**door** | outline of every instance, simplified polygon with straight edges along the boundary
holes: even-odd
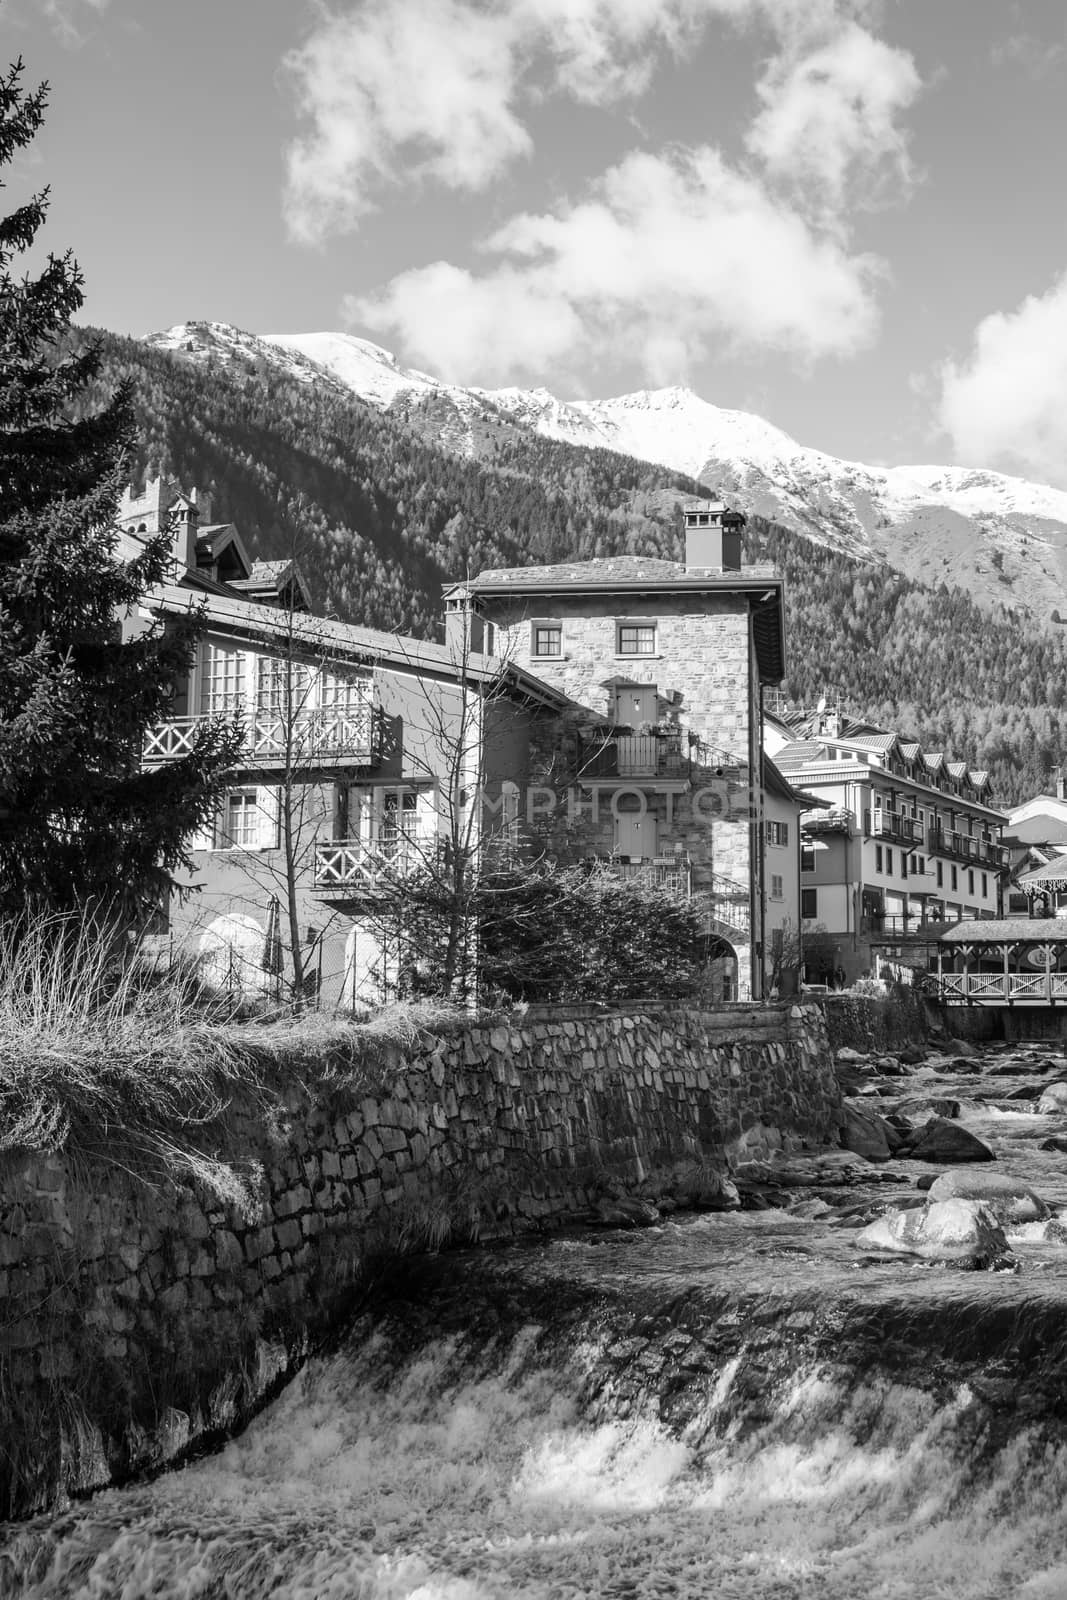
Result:
[[[616,851],[621,857],[633,856],[651,858],[657,855],[657,832],[656,819],[646,811],[642,813],[638,808],[636,797],[622,795],[619,801],[619,808],[616,820]]]

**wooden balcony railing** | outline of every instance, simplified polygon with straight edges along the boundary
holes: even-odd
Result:
[[[1019,1000],[1045,1005],[1067,1000],[1067,973],[1052,971],[1033,973],[948,973],[940,976],[932,975],[924,981],[944,1000],[952,1002],[963,1001],[971,1003],[1002,1004]]]
[[[298,765],[313,763],[348,763],[371,765],[376,759],[377,720],[371,696],[349,707],[331,707],[302,711],[293,717],[258,711],[245,718],[242,758],[262,766],[282,766],[289,760]],[[146,766],[154,766],[188,755],[195,746],[198,730],[214,717],[197,716],[171,719],[146,730],[141,758]]]
[[[937,940],[948,927],[953,926],[956,919],[951,920],[918,914],[867,912],[861,916],[861,933],[869,935],[883,935],[901,939]]]
[[[936,827],[929,829],[927,836],[927,850],[929,854],[940,855],[976,864],[998,872],[1008,863],[1009,851],[1007,847],[995,842],[969,836],[960,832]]]
[[[638,778],[684,776],[687,770],[680,736],[619,735],[598,739],[582,739],[578,754],[578,772],[582,779]]]
[[[924,835],[923,826],[917,819],[903,816],[885,809],[876,808],[864,810],[864,832],[870,836],[910,844],[922,844]]]
[[[354,839],[318,842],[315,849],[314,888],[318,891],[373,892],[387,887],[390,882],[407,875],[427,860],[432,847],[432,840],[402,835],[370,842]]]

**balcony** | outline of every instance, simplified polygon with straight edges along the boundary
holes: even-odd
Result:
[[[387,890],[390,884],[406,876],[426,861],[431,847],[431,840],[400,835],[371,842],[354,839],[320,842],[316,844],[313,883],[315,891],[325,894],[373,894]]]
[[[371,693],[366,698],[345,707],[331,707],[302,711],[290,718],[277,713],[259,711],[243,718],[244,742],[240,759],[251,766],[279,767],[290,761],[295,765],[369,766],[377,762],[377,720]],[[194,749],[200,727],[218,718],[211,714],[169,720],[146,730],[141,757],[145,766],[154,767],[187,755]]]
[[[998,973],[988,972],[929,974],[925,980],[924,987],[945,1002],[952,1004],[1026,1005],[1049,1006],[1067,1002],[1067,973],[1051,971],[1032,974],[1018,972]]]
[[[620,735],[598,739],[582,739],[579,744],[578,759],[579,777],[584,780],[597,779],[684,778],[687,773],[687,763],[683,756],[681,735]]]
[[[591,859],[590,865],[601,868],[622,879],[641,882],[665,892],[677,899],[688,899],[691,894],[692,873],[689,859],[683,856],[670,855],[652,858],[611,856]]]
[[[864,810],[864,832],[869,836],[910,845],[922,845],[924,836],[923,826],[917,819],[903,816],[885,809],[876,808]]]
[[[948,920],[919,914],[868,912],[861,917],[861,933],[876,938],[883,938],[895,944],[902,944],[909,941],[936,942],[948,927],[954,926],[957,919]]]
[[[996,872],[1000,871],[1008,864],[1009,852],[1007,847],[995,842],[969,836],[960,832],[935,827],[928,830],[926,846],[928,853],[973,863]]]

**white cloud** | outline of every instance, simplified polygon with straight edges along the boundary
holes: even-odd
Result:
[[[792,183],[813,207],[837,214],[853,196],[868,204],[891,182],[906,186],[911,175],[906,138],[896,120],[920,92],[920,79],[911,55],[884,43],[852,20],[838,25],[824,42],[801,50],[784,52],[769,63],[757,88],[763,107],[746,136],[747,149],[760,160],[769,176]]]
[[[327,18],[302,48],[287,59],[300,109],[312,126],[288,153],[287,216],[293,236],[308,243],[350,226],[374,204],[373,196],[383,183],[429,175],[453,187],[479,189],[530,148],[530,139],[510,107],[515,85],[514,41],[507,17],[474,13],[463,0],[388,2]]]
[[[847,170],[856,164],[869,174],[889,160],[902,164],[904,146],[892,120],[912,99],[919,80],[909,56],[878,41],[853,19],[866,13],[867,0],[491,0],[357,0],[342,11],[326,11],[304,45],[290,54],[286,63],[303,129],[287,155],[286,214],[293,236],[307,243],[355,227],[393,185],[430,179],[461,190],[483,189],[533,148],[523,117],[527,104],[553,93],[600,105],[644,94],[659,64],[692,48],[710,23],[762,26],[776,42],[758,89],[764,105],[751,134],[751,149],[776,177],[818,182],[839,197]]]
[[[1043,296],[1028,296],[1014,312],[995,312],[978,323],[970,356],[963,365],[947,360],[941,368],[940,421],[953,440],[957,458],[969,464],[996,465],[1067,488],[1067,271]]]
[[[442,261],[398,275],[377,295],[349,298],[346,317],[399,337],[410,354],[456,381],[494,382],[555,368],[575,380],[606,352],[638,361],[654,383],[675,382],[716,343],[733,350],[774,349],[804,360],[851,353],[870,341],[878,324],[873,292],[878,270],[871,258],[848,255],[838,241],[814,231],[797,212],[776,202],[756,180],[728,167],[715,149],[670,155],[632,154],[601,178],[588,199],[549,214],[516,216],[484,246],[495,262],[480,275]]]

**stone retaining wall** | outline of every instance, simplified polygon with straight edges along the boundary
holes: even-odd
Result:
[[[316,1095],[292,1081],[271,1114],[253,1103],[231,1107],[226,1158],[246,1176],[245,1204],[227,1204],[197,1181],[152,1187],[112,1163],[74,1163],[64,1155],[9,1161],[0,1174],[0,1413],[0,1516],[52,1503],[59,1486],[90,1487],[175,1458],[197,1441],[240,1421],[316,1340],[342,1320],[362,1279],[405,1248],[506,1236],[579,1220],[606,1194],[697,1203],[736,1162],[785,1148],[836,1144],[841,1108],[822,1016],[817,1007],[732,1007],[719,1012],[629,1012],[517,1024],[475,1025],[385,1055],[373,1093]]]

